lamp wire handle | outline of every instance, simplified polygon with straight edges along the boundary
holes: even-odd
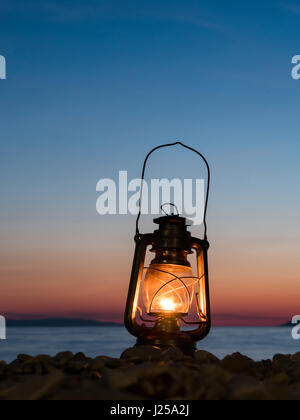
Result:
[[[210,189],[211,174],[210,167],[207,160],[204,155],[192,147],[188,146],[181,142],[173,142],[175,143],[166,144],[158,146],[152,149],[148,154],[145,159],[143,166],[141,182],[140,194],[139,207],[139,211],[136,222],[136,237],[140,236],[139,226],[139,222],[141,215],[141,211],[143,191],[143,187],[144,183],[146,166],[149,158],[156,151],[163,148],[170,147],[178,145],[195,153],[202,158],[206,166],[208,174],[207,185],[205,205],[204,212],[204,239],[207,240],[207,223],[206,218],[207,214],[208,204]]]
[[[164,209],[165,206],[169,205],[170,207],[174,207],[174,209],[176,209],[178,217],[179,215],[179,211],[177,206],[173,203],[163,203],[165,204],[161,205],[161,207],[160,207],[163,213],[167,216],[169,215]],[[172,211],[171,215],[173,216],[174,214]]]

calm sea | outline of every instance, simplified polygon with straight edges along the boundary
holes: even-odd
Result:
[[[45,354],[54,355],[59,352],[69,350],[75,353],[82,352],[91,357],[105,355],[118,358],[125,349],[134,345],[135,339],[129,335],[123,327],[90,327],[85,328],[8,328],[6,341],[0,340],[0,360],[10,362],[16,358],[18,354],[28,354],[32,355]],[[288,354],[293,354],[300,351],[300,341],[293,340],[291,334],[291,328],[287,328],[225,327],[214,327],[208,338],[198,344],[198,348],[214,353],[217,357],[222,358],[227,355],[235,352],[239,352],[250,357],[255,360],[270,359],[277,353]]]

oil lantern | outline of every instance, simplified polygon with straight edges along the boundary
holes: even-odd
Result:
[[[137,338],[137,345],[150,345],[162,348],[172,346],[180,347],[185,354],[192,354],[196,348],[196,342],[206,337],[210,330],[211,324],[209,294],[208,269],[208,260],[207,255],[209,247],[207,236],[206,216],[210,184],[210,169],[207,161],[203,155],[196,150],[179,142],[156,147],[147,156],[144,163],[142,177],[140,206],[141,206],[143,183],[147,161],[153,152],[164,147],[179,145],[196,153],[202,158],[206,165],[208,172],[208,177],[204,215],[204,238],[200,239],[192,236],[188,229],[189,221],[185,218],[173,213],[154,219],[157,228],[153,233],[141,234],[139,230],[139,221],[141,214],[141,207],[137,219],[135,241],[136,245],[125,314],[125,325],[128,331]],[[154,254],[150,263],[146,264],[149,252]]]

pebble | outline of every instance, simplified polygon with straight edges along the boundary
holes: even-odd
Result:
[[[147,346],[128,348],[119,359],[106,356],[100,356],[94,359],[88,358],[82,353],[62,352],[53,357],[42,355],[34,357],[27,355],[19,355],[15,361],[9,364],[0,361],[0,400],[123,400],[142,400],[146,399],[169,400],[300,400],[300,352],[294,355],[275,355],[273,359],[257,362],[239,353],[226,356],[222,361],[210,353],[200,350],[195,352],[194,356],[185,356],[179,348],[162,348]]]

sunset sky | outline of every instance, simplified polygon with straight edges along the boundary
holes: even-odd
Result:
[[[208,213],[208,234],[210,242],[210,276],[213,319],[217,325],[274,325],[286,322],[300,312],[299,235],[300,81],[291,79],[292,57],[300,53],[300,7],[293,2],[255,1],[249,2],[212,0],[202,1],[88,0],[82,1],[0,0],[0,53],[7,59],[7,80],[0,80],[0,314],[13,318],[61,316],[116,321],[122,321],[134,248],[135,216],[100,216],[96,211],[96,184],[100,178],[118,179],[118,172],[127,169],[130,179],[140,177],[143,160],[150,149],[162,143],[180,140],[204,153],[212,167],[212,190]],[[205,171],[199,159],[177,148],[154,155],[147,177],[205,177]],[[142,233],[154,228],[144,217],[141,221]],[[195,227],[193,233],[199,236],[202,230]]]

